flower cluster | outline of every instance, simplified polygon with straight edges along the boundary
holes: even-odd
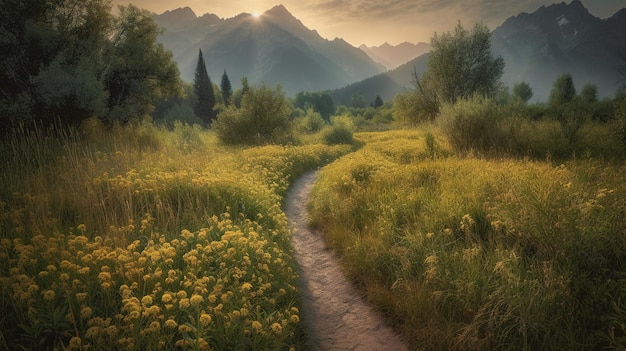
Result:
[[[294,342],[299,320],[299,312],[292,302],[297,301],[296,278],[291,257],[264,235],[265,228],[250,220],[235,225],[226,214],[209,218],[206,227],[194,232],[183,230],[177,238],[169,241],[156,233],[144,245],[138,240],[123,248],[115,248],[110,240],[96,237],[93,241],[84,236],[58,234],[51,237],[37,236],[28,241],[4,239],[0,241],[1,260],[4,267],[8,267],[9,274],[1,278],[2,295],[14,302],[12,313],[21,324],[34,326],[51,318],[52,311],[63,310],[63,329],[53,330],[54,334],[62,337],[69,349],[106,349],[112,344],[121,349],[137,349],[171,347],[198,347],[202,349],[237,349],[238,345],[253,345],[260,349],[272,348]]]

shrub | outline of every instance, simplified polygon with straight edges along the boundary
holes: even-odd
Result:
[[[448,105],[444,107],[441,122],[444,131],[450,141],[453,148],[460,152],[466,153],[472,151],[491,152],[504,147],[508,137],[501,129],[504,116],[500,107],[491,99],[478,96],[465,100],[459,100],[455,105]]]
[[[311,108],[308,108],[305,115],[299,119],[298,128],[300,131],[309,134],[316,133],[320,131],[326,124],[325,120],[322,118],[321,114],[315,111]]]
[[[344,144],[352,144],[354,141],[353,136],[353,132],[354,128],[349,116],[341,116],[339,117],[334,117],[332,120],[332,125],[324,131],[323,136],[324,141],[327,145]]]
[[[280,87],[273,89],[263,85],[258,88],[252,88],[242,96],[241,109],[232,104],[218,114],[217,119],[212,123],[212,127],[216,132],[221,141],[227,144],[237,144],[258,145],[291,142],[293,138],[289,116],[291,111],[283,92]]]

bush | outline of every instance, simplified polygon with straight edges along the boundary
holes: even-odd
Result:
[[[322,118],[321,114],[315,111],[311,108],[306,109],[306,115],[300,118],[299,117],[298,129],[302,132],[308,134],[317,133],[326,125],[326,121]]]
[[[332,120],[332,126],[323,131],[323,138],[324,142],[328,145],[345,144],[352,144],[354,141],[353,136],[353,132],[354,128],[349,116],[341,116],[339,117],[334,117]]]
[[[291,123],[289,119],[291,110],[280,87],[273,89],[263,85],[258,88],[252,88],[242,96],[241,109],[232,104],[217,115],[217,119],[212,123],[212,127],[216,132],[221,141],[227,144],[261,145],[268,144],[285,144],[293,141]]]
[[[465,153],[471,151],[491,152],[507,148],[515,129],[513,125],[509,124],[507,134],[502,130],[504,115],[501,108],[492,99],[476,96],[466,100],[459,100],[456,104],[445,106],[443,110],[441,122],[444,132],[448,137],[453,148],[460,152]]]

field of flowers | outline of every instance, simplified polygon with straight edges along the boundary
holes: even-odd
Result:
[[[626,202],[625,165],[589,159],[568,161],[562,164],[517,159],[486,159],[453,156],[446,141],[434,129],[377,133],[358,133],[354,136],[365,143],[364,147],[323,168],[312,193],[313,223],[323,229],[328,244],[339,253],[346,272],[409,341],[412,349],[434,350],[553,349],[583,350],[598,349],[624,349],[626,342]]]
[[[212,133],[181,125],[170,131],[145,124],[105,132],[97,122],[91,121],[75,132],[58,132],[54,138],[47,133],[24,131],[0,144],[0,164],[4,172],[0,177],[0,349],[135,350],[190,349],[196,350],[297,350],[302,344],[295,267],[291,254],[289,230],[281,206],[282,198],[292,180],[304,171],[326,164],[350,151],[350,147],[317,145],[234,148],[220,146]]]

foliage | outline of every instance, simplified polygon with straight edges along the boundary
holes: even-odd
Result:
[[[613,165],[592,160],[571,161],[558,166],[543,162],[446,157],[430,158],[428,132],[414,130],[379,133],[361,133],[356,136],[366,144],[359,151],[324,168],[313,190],[312,221],[325,232],[328,245],[340,255],[346,273],[405,336],[411,349],[451,350],[566,349],[581,350],[623,347],[625,309],[622,302],[626,297],[623,201],[626,191],[623,181],[624,164]],[[446,140],[431,130],[437,145],[446,150]]]
[[[324,141],[327,145],[348,144],[353,144],[354,142],[353,136],[354,128],[351,118],[347,116],[337,116],[332,118],[330,127],[326,128],[323,132],[322,136]]]
[[[326,121],[322,118],[321,114],[317,112],[312,108],[308,108],[305,115],[298,119],[293,121],[298,127],[299,131],[307,134],[311,134],[319,132],[326,125]]]
[[[318,167],[348,152],[350,148],[313,145],[298,147],[269,146],[244,149],[231,149],[220,146],[212,132],[178,124],[173,132],[145,124],[118,126],[108,130],[95,118],[85,122],[80,130],[58,131],[59,138],[46,136],[53,133],[33,130],[2,140],[0,158],[4,171],[0,177],[0,305],[0,330],[7,349],[131,350],[183,349],[249,350],[300,349],[303,343],[296,288],[296,268],[291,255],[289,232],[280,201],[291,181],[308,169]],[[159,149],[141,148],[142,134],[158,137]]]
[[[229,106],[218,115],[212,126],[221,140],[227,144],[237,144],[260,145],[274,143],[287,143],[292,141],[291,123],[289,119],[291,109],[280,87],[273,89],[263,85],[257,88],[251,88],[243,95],[240,109],[234,104]]]
[[[294,99],[293,103],[295,107],[305,110],[312,108],[322,116],[325,121],[329,121],[331,115],[335,113],[335,106],[332,98],[328,92],[299,92]]]
[[[157,43],[159,29],[149,12],[130,5],[126,7],[120,7],[120,14],[114,24],[111,55],[108,59],[106,74],[104,80],[109,96],[108,104],[109,110],[108,119],[124,122],[143,118],[153,111],[156,101],[181,96],[181,84],[177,64],[173,61],[171,52],[165,50],[162,44]]]
[[[516,83],[513,88],[513,96],[517,98],[521,101],[525,103],[526,103],[532,98],[533,94],[532,90],[529,84],[525,82],[519,82],[521,83]]]
[[[0,77],[3,83],[0,96],[0,132],[4,133],[19,124],[33,120],[51,124],[56,120],[77,124],[84,119],[94,116],[125,121],[142,118],[151,111],[157,100],[178,95],[180,88],[177,69],[169,54],[156,41],[159,30],[148,13],[133,6],[120,8],[118,16],[111,16],[110,2],[105,0],[88,0],[79,2],[68,0],[50,1],[34,0],[27,3],[11,0],[0,2],[0,31],[2,35],[0,64],[3,68]]]
[[[455,105],[445,107],[439,122],[451,145],[457,152],[466,153],[473,151],[486,153],[501,152],[509,152],[520,147],[514,143],[521,141],[516,134],[517,131],[512,117],[507,115],[506,107],[498,105],[493,99],[485,98],[477,95],[470,99],[457,101]]]
[[[429,79],[429,87],[435,90],[441,102],[453,104],[459,99],[468,98],[476,94],[492,96],[498,91],[498,83],[503,73],[504,62],[502,58],[493,58],[491,51],[491,33],[487,27],[477,23],[471,31],[465,30],[459,22],[452,33],[435,34],[431,41],[432,48],[430,53],[427,72]]]
[[[580,93],[580,97],[584,103],[591,104],[598,102],[598,89],[596,85],[594,84],[587,84],[581,89]]]
[[[439,115],[440,109],[440,101],[435,89],[431,84],[429,79],[429,75],[425,74],[420,78],[414,70],[413,75],[413,80],[414,90],[407,92],[398,94],[395,98],[393,107],[394,113],[394,119],[401,121],[406,121],[415,124],[426,122],[432,122]]]
[[[554,83],[550,95],[549,101],[550,105],[555,106],[559,106],[573,101],[576,96],[576,90],[571,74],[565,74],[558,76]]]
[[[202,120],[206,126],[209,126],[216,116],[214,109],[216,101],[212,83],[210,78],[207,73],[206,66],[201,49],[199,49],[198,61],[194,81],[194,91],[197,99],[194,108],[195,115]]]
[[[220,89],[222,94],[222,96],[223,102],[225,106],[228,106],[230,102],[231,97],[233,93],[232,86],[229,79],[227,74],[225,70],[224,72],[221,79]]]

